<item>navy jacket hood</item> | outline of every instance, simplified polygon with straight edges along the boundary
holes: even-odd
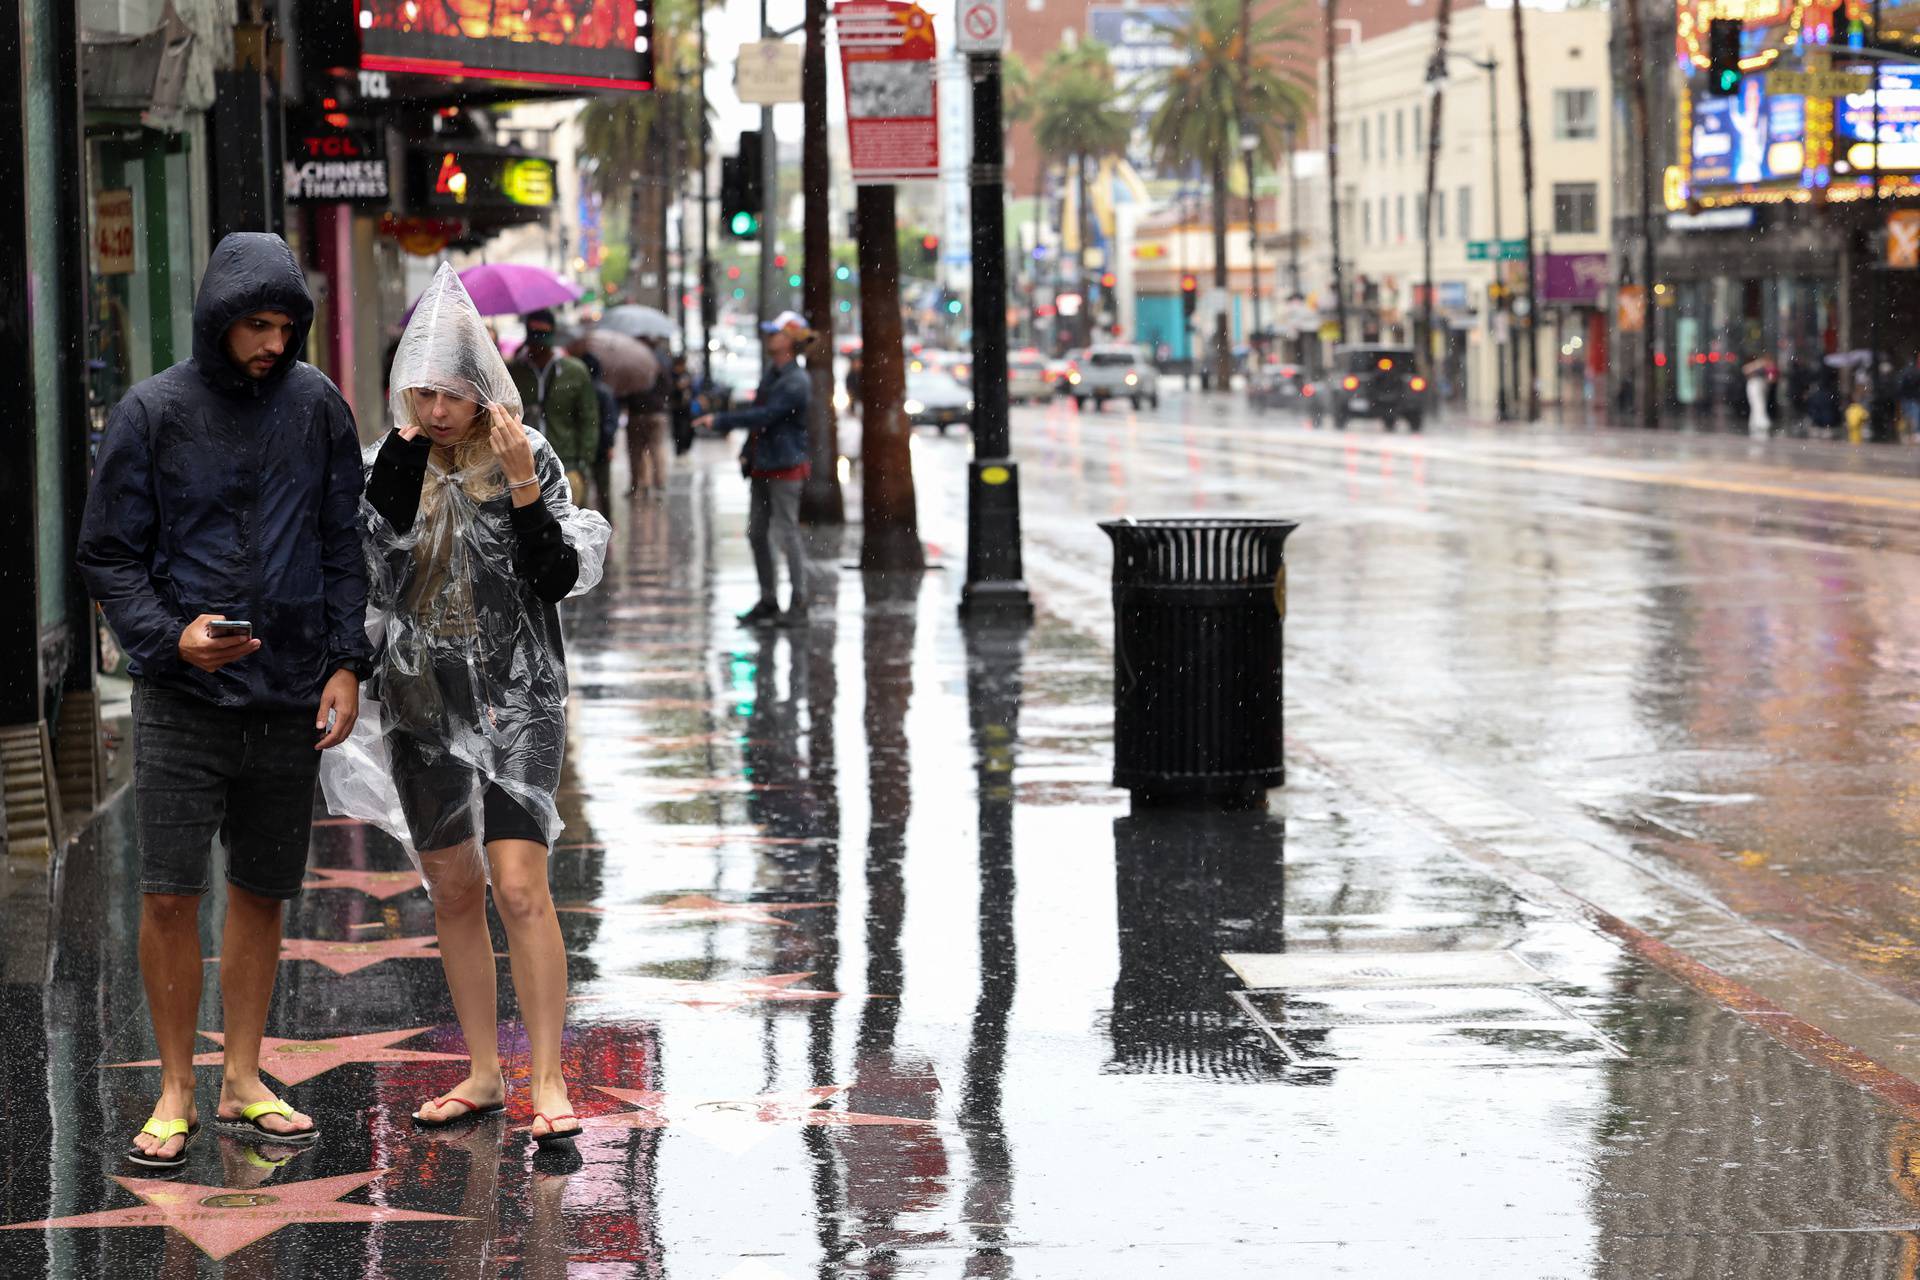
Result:
[[[258,398],[268,393],[300,359],[313,320],[314,304],[304,276],[289,246],[277,235],[260,232],[237,232],[224,236],[211,255],[197,295],[193,316],[193,362],[200,375],[212,386],[227,393]],[[225,347],[226,333],[235,321],[261,310],[278,310],[294,320],[294,335],[267,378],[255,380],[230,360]]]

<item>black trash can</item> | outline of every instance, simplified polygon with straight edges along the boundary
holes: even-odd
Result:
[[[1133,790],[1137,802],[1208,803],[1237,807],[1258,804],[1265,790],[1284,781],[1282,742],[1282,626],[1285,609],[1284,543],[1298,523],[1275,518],[1193,518],[1106,521],[1099,525],[1114,543],[1113,592],[1115,623],[1115,785]]]

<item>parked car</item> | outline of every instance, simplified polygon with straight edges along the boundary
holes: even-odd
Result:
[[[1044,371],[1051,393],[1056,397],[1069,394],[1071,390],[1068,378],[1076,359],[1081,353],[1076,350],[1070,350],[1058,356],[1049,358],[1045,362]]]
[[[910,422],[916,426],[933,425],[944,436],[952,425],[970,426],[974,403],[971,393],[948,374],[930,370],[908,373],[906,380],[906,397],[903,407]]]
[[[1273,362],[1255,367],[1248,389],[1249,404],[1256,408],[1300,410],[1310,396],[1312,384],[1303,367],[1292,363]]]
[[[1070,365],[1067,381],[1076,403],[1084,409],[1090,401],[1096,410],[1103,408],[1107,399],[1128,399],[1136,411],[1145,403],[1158,407],[1157,375],[1136,347],[1119,344],[1089,346],[1083,357]]]
[[[1336,347],[1331,374],[1321,381],[1308,411],[1317,425],[1330,415],[1336,428],[1344,429],[1351,418],[1373,418],[1381,421],[1386,431],[1393,431],[1397,422],[1406,422],[1410,431],[1421,431],[1429,400],[1428,381],[1416,371],[1414,352],[1411,347],[1368,345]]]
[[[1008,396],[1011,403],[1025,403],[1044,400],[1052,393],[1051,383],[1046,375],[1047,362],[1036,352],[1015,352],[1008,356]]]

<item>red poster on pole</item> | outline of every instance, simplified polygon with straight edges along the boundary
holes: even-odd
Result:
[[[936,57],[936,40],[930,15],[916,4],[900,0],[844,0],[833,8],[842,59],[847,105],[851,175],[856,185],[884,184],[939,177]]]

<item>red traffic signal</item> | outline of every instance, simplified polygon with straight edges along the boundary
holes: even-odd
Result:
[[[1106,272],[1100,278],[1100,283],[1101,287],[1109,290],[1114,288],[1117,282],[1117,276],[1112,272]]]
[[[741,269],[737,266],[731,266],[727,268],[727,275],[729,279],[736,280],[740,278],[741,274]]]
[[[773,259],[775,268],[784,268],[787,264],[787,259],[785,254],[776,254]]]
[[[937,251],[939,246],[939,239],[937,235],[929,234],[922,238],[921,244],[923,249],[930,253]]]
[[[1183,293],[1193,293],[1197,291],[1198,285],[1197,276],[1190,274],[1181,276],[1180,287]]]

